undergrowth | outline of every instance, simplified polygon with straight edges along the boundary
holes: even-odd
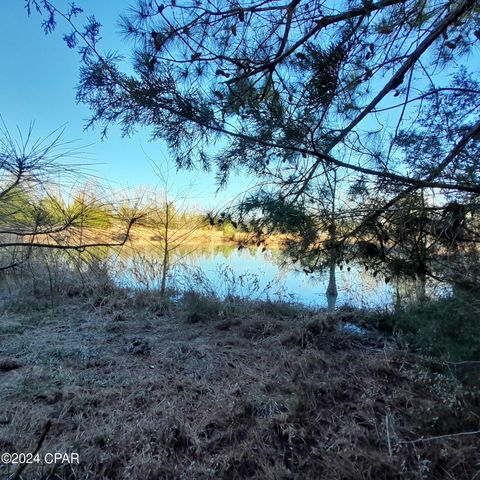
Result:
[[[409,348],[450,361],[475,361],[480,360],[480,299],[472,294],[461,293],[451,297],[415,304],[388,315],[373,315],[371,318],[380,329],[399,334]]]
[[[419,356],[400,350],[375,330],[356,336],[338,328],[337,321],[367,320],[369,314],[343,308],[337,317],[286,302],[247,298],[246,286],[258,287],[245,279],[233,285],[225,284],[222,292],[185,290],[182,295],[161,296],[158,291],[119,288],[104,274],[100,264],[98,278],[93,270],[69,271],[55,276],[36,273],[35,290],[28,279],[9,277],[10,298],[0,310],[0,335],[7,340],[0,344],[0,398],[3,404],[0,426],[0,451],[31,451],[48,420],[53,423],[44,444],[45,451],[79,451],[82,464],[41,470],[29,464],[24,478],[186,479],[326,479],[404,480],[453,478],[471,480],[479,471],[478,435],[463,434],[478,430],[479,407],[478,394],[468,391],[443,365],[436,372]],[[474,318],[478,319],[479,300],[444,299],[441,303],[421,305],[392,316],[378,313],[374,320],[386,330],[403,332],[415,339],[451,337],[454,344],[474,338]],[[471,328],[469,336],[454,331],[458,321]],[[10,477],[15,472],[0,465],[0,476]],[[471,350],[458,352],[463,356],[476,354]],[[37,302],[40,306],[38,311],[29,308]],[[54,290],[54,304],[47,300]],[[440,318],[441,329],[432,325]],[[65,288],[57,290],[63,278]]]

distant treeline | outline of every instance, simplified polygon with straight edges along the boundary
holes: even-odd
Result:
[[[154,229],[168,221],[171,230],[187,228],[222,232],[227,236],[232,236],[237,232],[253,232],[253,226],[243,222],[237,222],[227,213],[216,213],[182,207],[171,201],[167,202],[141,199],[140,201],[119,194],[117,199],[113,193],[106,201],[105,193],[99,194],[95,188],[85,189],[71,195],[55,194],[43,192],[17,185],[4,195],[0,204],[0,226],[5,234],[17,230],[26,230],[41,233],[43,227],[49,227],[67,224],[71,227],[101,229],[109,229],[120,219],[140,216],[141,220],[137,221],[138,226]]]

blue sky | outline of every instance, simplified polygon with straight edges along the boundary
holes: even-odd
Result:
[[[134,190],[137,186],[157,184],[157,179],[147,157],[152,158],[159,166],[168,162],[168,151],[162,142],[150,142],[148,131],[140,131],[130,138],[122,138],[118,128],[111,128],[107,139],[102,143],[99,130],[84,131],[85,122],[89,115],[88,108],[75,102],[75,88],[79,74],[79,59],[76,51],[68,49],[60,36],[69,29],[59,21],[58,29],[51,35],[46,36],[41,29],[41,19],[35,12],[29,19],[24,7],[24,0],[0,0],[0,15],[3,20],[0,32],[0,64],[2,68],[0,76],[0,114],[11,131],[17,126],[25,131],[31,121],[35,121],[35,134],[41,138],[66,123],[65,139],[78,139],[77,145],[86,153],[84,162],[95,162],[92,172],[116,189]],[[196,185],[191,203],[200,205],[207,209],[221,207],[227,199],[246,190],[251,183],[247,178],[232,177],[227,189],[215,197],[216,187],[214,173],[208,174],[200,172],[182,171],[169,174],[179,192],[192,182]],[[136,0],[77,0],[88,15],[93,13],[102,25],[101,51],[119,51],[128,55],[131,46],[119,35],[117,23],[120,12],[124,13]],[[375,117],[383,120],[378,124],[368,118],[360,127],[374,129],[380,126],[386,132],[386,124],[396,125],[398,111]],[[398,102],[391,94],[382,105]],[[66,5],[66,0],[55,0],[58,6]],[[446,76],[450,71],[437,73]],[[170,162],[169,169],[175,171]],[[469,65],[475,63],[472,58]]]
[[[146,154],[158,164],[168,162],[168,151],[162,142],[149,142],[148,131],[140,131],[131,138],[122,138],[118,128],[112,128],[107,139],[102,142],[99,130],[84,131],[85,121],[89,115],[88,107],[75,103],[75,88],[79,74],[79,59],[76,52],[67,48],[61,37],[66,28],[60,23],[52,35],[45,35],[42,30],[40,17],[34,13],[28,18],[23,0],[3,0],[0,4],[0,16],[3,20],[0,32],[0,63],[2,72],[0,76],[0,113],[9,130],[13,132],[17,126],[24,131],[31,121],[35,122],[34,136],[42,137],[66,123],[65,140],[79,140],[75,143],[86,153],[84,162],[96,163],[92,170],[103,182],[110,183],[113,188],[133,189],[141,185],[155,185],[157,181]],[[181,171],[170,176],[178,190],[193,182],[195,186],[192,201],[207,208],[215,206],[245,189],[250,182],[246,179],[235,177],[227,189],[214,198],[216,187],[213,174]],[[103,27],[102,34],[101,50],[128,51],[128,46],[118,33],[117,19],[133,2],[123,0],[107,1],[83,0],[78,4],[89,14],[94,14]]]

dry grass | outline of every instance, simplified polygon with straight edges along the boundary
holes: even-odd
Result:
[[[464,392],[453,378],[431,371],[375,335],[359,338],[339,332],[332,320],[305,310],[296,318],[258,304],[258,308],[236,309],[229,317],[214,315],[192,324],[182,306],[167,304],[151,293],[135,295],[125,289],[102,294],[74,295],[50,309],[47,302],[26,312],[10,305],[0,318],[0,325],[6,325],[1,338],[0,357],[19,363],[19,369],[0,369],[0,451],[32,452],[48,419],[54,422],[42,447],[42,452],[79,452],[81,465],[50,467],[27,466],[22,478],[90,479],[327,479],[472,479],[480,470],[479,436],[463,436],[406,444],[408,440],[478,429],[480,418],[479,399]],[[7,478],[13,471],[0,466],[0,474]]]

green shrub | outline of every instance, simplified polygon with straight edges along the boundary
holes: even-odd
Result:
[[[234,240],[236,235],[236,229],[231,222],[227,221],[223,221],[222,228],[223,236],[231,240]]]
[[[204,320],[213,319],[221,316],[224,308],[224,302],[212,295],[199,293],[194,291],[186,291],[182,297],[182,304],[189,320],[193,323],[200,320]]]
[[[469,294],[463,294],[447,298],[423,303],[412,306],[391,315],[378,318],[380,328],[400,333],[407,341],[410,346],[420,351],[449,360],[457,361],[466,360],[480,360],[480,299]]]

